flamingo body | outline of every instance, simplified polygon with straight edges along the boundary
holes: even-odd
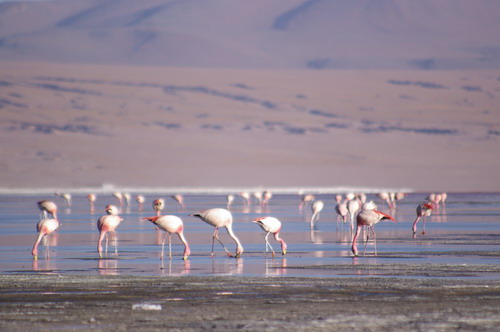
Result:
[[[37,238],[34,245],[32,250],[32,254],[35,260],[39,259],[38,258],[38,247],[40,242],[44,236],[52,233],[59,228],[60,224],[58,220],[53,218],[50,219],[47,218],[40,220],[37,224],[38,237]]]
[[[165,240],[165,238],[168,234],[169,244],[169,258],[172,259],[171,250],[171,241],[170,234],[177,234],[182,243],[184,244],[185,248],[183,255],[183,259],[186,260],[190,254],[190,249],[187,241],[184,236],[183,231],[184,227],[183,222],[179,217],[172,215],[165,215],[163,216],[159,216],[143,218],[144,220],[148,220],[154,224],[160,229],[166,232],[165,236],[163,237],[162,244],[162,258],[163,256],[163,251]]]
[[[44,219],[47,219],[48,217],[47,213],[50,213],[53,218],[56,219],[57,219],[57,205],[52,201],[47,200],[43,200],[38,202],[37,203],[37,204],[39,208],[43,213],[44,217]]]
[[[107,215],[102,216],[98,219],[97,223],[97,227],[99,232],[99,236],[97,248],[98,253],[100,258],[102,258],[102,241],[106,236],[106,249],[107,247],[107,241],[108,243],[107,234],[109,232],[114,232],[123,219],[118,215],[118,209],[113,205],[108,205],[106,208]],[[115,255],[117,252],[115,244]]]
[[[271,249],[273,257],[276,255],[271,245],[268,240],[268,236],[272,233],[277,241],[280,242],[282,250],[282,255],[285,255],[287,250],[287,245],[284,240],[279,237],[279,233],[281,230],[282,225],[280,221],[276,218],[272,217],[261,217],[263,218],[258,218],[252,221],[256,223],[267,233],[265,237],[266,247],[266,253],[269,246],[270,250]]]
[[[375,237],[375,231],[373,226],[382,220],[391,220],[395,222],[395,219],[391,216],[377,210],[362,210],[357,216],[356,221],[357,219],[357,226],[355,234],[353,238],[352,245],[352,251],[354,256],[358,256],[357,241],[360,231],[363,226],[369,226],[373,231],[374,239]],[[365,251],[366,249],[366,245],[368,237],[365,243]]]
[[[317,200],[316,202],[315,200],[311,207],[312,212],[313,212],[310,223],[311,224],[311,228],[313,227],[315,222],[319,219],[319,215],[322,210],[324,207],[324,202],[320,200]]]
[[[434,207],[433,203],[431,202],[424,202],[420,204],[419,204],[416,209],[416,214],[417,216],[413,224],[412,229],[413,233],[413,237],[415,237],[417,230],[417,224],[422,217],[423,217],[424,221],[424,228],[422,233],[425,234],[425,217],[430,216]]]
[[[243,252],[243,248],[239,240],[234,233],[232,229],[232,221],[233,221],[231,212],[225,209],[221,208],[211,208],[191,215],[199,218],[203,221],[215,228],[212,239],[212,251],[211,255],[214,256],[214,242],[216,238],[226,252],[228,256],[233,257],[239,257]],[[237,247],[235,256],[232,256],[225,247],[218,237],[218,227],[225,227],[227,231],[229,236],[235,241]]]

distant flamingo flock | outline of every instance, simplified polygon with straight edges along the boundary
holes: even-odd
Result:
[[[376,240],[375,225],[379,222],[385,220],[396,222],[394,217],[386,213],[379,211],[377,205],[373,200],[368,201],[365,193],[349,193],[344,196],[339,194],[335,195],[335,211],[343,224],[349,223],[351,238],[351,250],[354,256],[359,256],[357,242],[362,230],[365,240],[363,254],[366,254],[366,247],[369,240],[373,240],[376,255]],[[244,252],[243,245],[233,231],[233,216],[229,210],[235,200],[235,196],[240,196],[243,206],[249,206],[253,202],[266,208],[273,196],[270,191],[252,193],[242,192],[236,195],[228,194],[226,208],[211,208],[188,215],[197,218],[215,228],[212,237],[211,256],[214,257],[215,241],[219,242],[227,255],[236,258],[240,257]],[[184,224],[181,218],[175,215],[162,215],[165,205],[165,201],[162,197],[152,201],[152,207],[155,212],[155,216],[141,218],[152,222],[157,230],[165,232],[161,241],[161,257],[163,261],[165,241],[168,237],[168,258],[172,260],[171,235],[176,234],[184,246],[183,259],[187,260],[191,253],[190,247],[184,233]],[[115,205],[110,204],[105,207],[106,214],[97,219],[97,228],[99,235],[97,245],[98,257],[102,258],[107,255],[109,238],[112,234],[115,245],[114,254],[118,255],[115,231],[123,220],[119,215],[119,208]],[[38,260],[38,247],[43,238],[53,233],[60,227],[61,223],[58,218],[58,209],[55,202],[48,200],[43,200],[36,203],[42,212],[37,227],[38,234],[32,250],[33,259]],[[276,254],[268,238],[271,234],[280,245],[282,255],[286,255],[288,246],[284,239],[280,237],[283,223],[275,217],[269,216],[262,216],[253,220],[265,233],[264,241],[266,254],[270,251],[273,258]],[[425,234],[426,217],[430,216],[433,211],[446,206],[447,193],[430,194],[429,196],[416,206],[416,218],[412,225],[412,237],[416,238],[418,221],[423,220],[422,234]],[[320,214],[326,204],[323,200],[317,200],[315,195],[298,193],[300,198],[298,208],[301,213],[305,205],[311,204],[310,230],[316,229]],[[394,213],[398,201],[406,197],[406,193],[392,193],[382,192],[375,195],[381,202],[386,204],[389,210]],[[230,238],[235,242],[236,249],[233,255],[219,238],[218,233],[221,227],[225,228]],[[112,196],[116,199],[119,206],[130,206],[131,196],[127,193],[113,192]],[[182,210],[186,208],[183,195],[177,194],[169,197],[175,200]],[[87,196],[90,206],[90,212],[94,212],[97,196],[90,192]],[[144,208],[145,198],[142,194],[135,197],[140,213]],[[63,199],[70,208],[72,196],[66,193],[55,193]],[[49,259],[47,244],[45,250],[45,258]]]

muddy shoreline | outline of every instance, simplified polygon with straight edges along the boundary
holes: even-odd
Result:
[[[420,275],[427,267],[423,265],[408,270],[405,276],[387,277],[382,274],[375,277],[338,277],[326,278],[195,276],[71,276],[54,273],[42,274],[0,274],[0,331],[99,330],[230,330],[253,331],[290,329],[295,331],[344,330],[369,331],[454,331],[458,329],[488,331],[498,330],[500,322],[500,282],[496,279],[456,278],[461,269],[463,275],[475,267],[442,265],[441,270],[434,265],[431,279]],[[499,269],[491,265],[492,270]]]

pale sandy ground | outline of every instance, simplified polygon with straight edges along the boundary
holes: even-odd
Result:
[[[500,71],[311,71],[231,70],[101,66],[0,62],[0,188],[70,188],[86,186],[100,187],[104,184],[133,187],[286,187],[295,186],[393,188],[407,188],[417,191],[497,191],[500,187],[500,179],[497,175],[500,164]]]
[[[232,331],[236,330],[247,331],[448,331],[497,331],[500,323],[500,285],[498,281],[478,280],[467,281],[444,278],[423,279],[415,278],[333,278],[323,279],[301,278],[167,277],[96,276],[62,276],[56,275],[0,275],[0,330],[5,331],[65,331],[74,330],[115,331],[135,330],[146,331],[199,331],[203,330]],[[443,276],[450,274],[450,267],[444,265],[433,272]],[[414,267],[407,275],[424,271],[426,266]],[[469,266],[461,269],[467,274],[471,272]],[[460,270],[451,268],[456,273],[461,274]]]

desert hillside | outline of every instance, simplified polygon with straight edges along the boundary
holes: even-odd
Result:
[[[500,2],[496,0],[292,0],[254,0],[250,1],[200,0],[119,0],[56,0],[48,1],[0,3],[0,59],[8,60],[140,65],[152,65],[193,67],[295,69],[500,69]]]
[[[406,188],[419,191],[494,191],[499,189],[500,121],[498,102],[500,95],[500,71],[338,71],[206,69],[0,62],[0,188],[12,188],[101,186],[105,184],[134,187],[252,187],[317,186],[321,187]]]

